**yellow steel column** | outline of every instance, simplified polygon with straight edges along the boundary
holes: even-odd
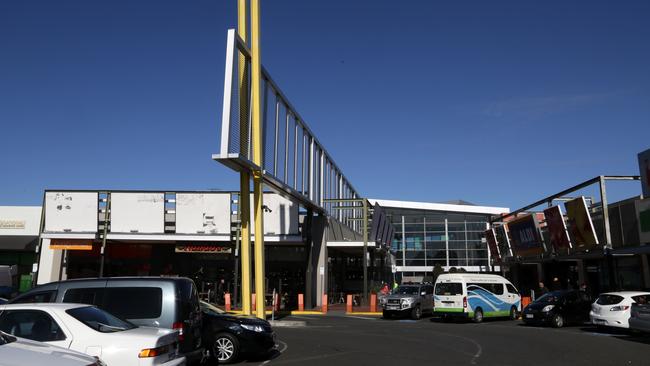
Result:
[[[262,134],[261,105],[261,63],[260,40],[260,0],[251,0],[251,56],[252,108],[252,130],[253,152],[253,162],[261,168],[263,163],[262,158],[263,147]],[[254,207],[255,235],[254,252],[255,274],[256,312],[256,317],[265,319],[265,311],[264,307],[265,301],[265,272],[264,267],[265,263],[264,246],[263,201],[263,193],[262,170],[253,171],[254,197]]]
[[[248,315],[252,314],[251,307],[251,259],[250,250],[251,246],[250,237],[250,173],[243,169],[240,173],[240,193],[238,206],[241,225],[241,286],[242,308],[243,314]],[[248,84],[248,66],[245,56],[239,51],[238,61],[239,65],[239,82],[238,86],[240,107],[240,130],[241,142],[240,151],[244,156],[248,156],[248,115],[249,111]],[[247,0],[238,0],[238,35],[247,43]]]

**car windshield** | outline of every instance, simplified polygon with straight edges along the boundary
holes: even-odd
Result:
[[[3,345],[13,342],[15,342],[17,339],[14,337],[1,331],[0,332],[0,346]]]
[[[73,317],[87,326],[97,331],[104,333],[109,333],[123,331],[138,327],[137,326],[127,321],[118,318],[98,308],[91,306],[86,307],[81,307],[67,310],[66,312]]]
[[[416,295],[420,294],[419,287],[415,286],[400,286],[395,289],[394,293],[396,294],[407,295]]]
[[[556,303],[560,300],[562,296],[562,292],[549,292],[536,299],[535,302],[540,303],[545,303],[549,304]]]
[[[452,296],[455,295],[462,295],[462,284],[460,283],[437,283],[435,286],[435,294],[438,295]]]
[[[211,304],[203,301],[201,301],[200,304],[201,309],[203,312],[210,313],[221,314],[225,314],[226,312]]]

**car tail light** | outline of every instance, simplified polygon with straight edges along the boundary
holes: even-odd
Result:
[[[621,305],[619,306],[615,306],[611,308],[610,307],[610,311],[624,311],[630,308],[630,306],[625,305]]]
[[[467,297],[463,297],[463,308],[467,308]]]
[[[156,357],[165,354],[169,352],[169,345],[159,347],[150,349],[142,349],[138,356],[140,358],[145,358]]]
[[[183,341],[184,339],[184,329],[183,322],[174,322],[171,329],[178,330],[178,337],[179,341]]]

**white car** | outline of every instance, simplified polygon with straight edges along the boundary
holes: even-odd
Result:
[[[96,358],[88,355],[39,342],[32,341],[25,339],[14,337],[0,331],[0,366],[18,366],[33,365],[64,366],[105,366],[105,364]]]
[[[98,357],[109,366],[138,366],[151,365],[170,366],[185,365],[185,358],[178,355],[178,331],[147,327],[139,327],[118,318],[96,307],[82,304],[37,303],[35,304],[20,304],[0,305],[0,330],[13,335],[81,352]]]
[[[602,293],[592,305],[590,313],[590,319],[592,324],[599,326],[603,326],[625,328],[629,328],[630,308],[632,303],[640,302],[645,303],[650,302],[650,293],[638,291],[625,291],[621,292]]]

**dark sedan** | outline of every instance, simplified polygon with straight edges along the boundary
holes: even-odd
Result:
[[[275,335],[269,322],[254,317],[236,316],[227,313],[211,304],[201,301],[201,310],[203,314],[203,338],[206,348],[210,350],[210,355],[220,363],[233,363],[243,355],[252,356],[261,356],[269,354],[275,346]]]
[[[522,319],[525,324],[536,325],[550,325],[554,327],[559,328],[569,323],[581,323],[589,320],[589,313],[592,301],[589,295],[583,291],[571,290],[549,292],[543,295],[524,309],[522,313]]]

